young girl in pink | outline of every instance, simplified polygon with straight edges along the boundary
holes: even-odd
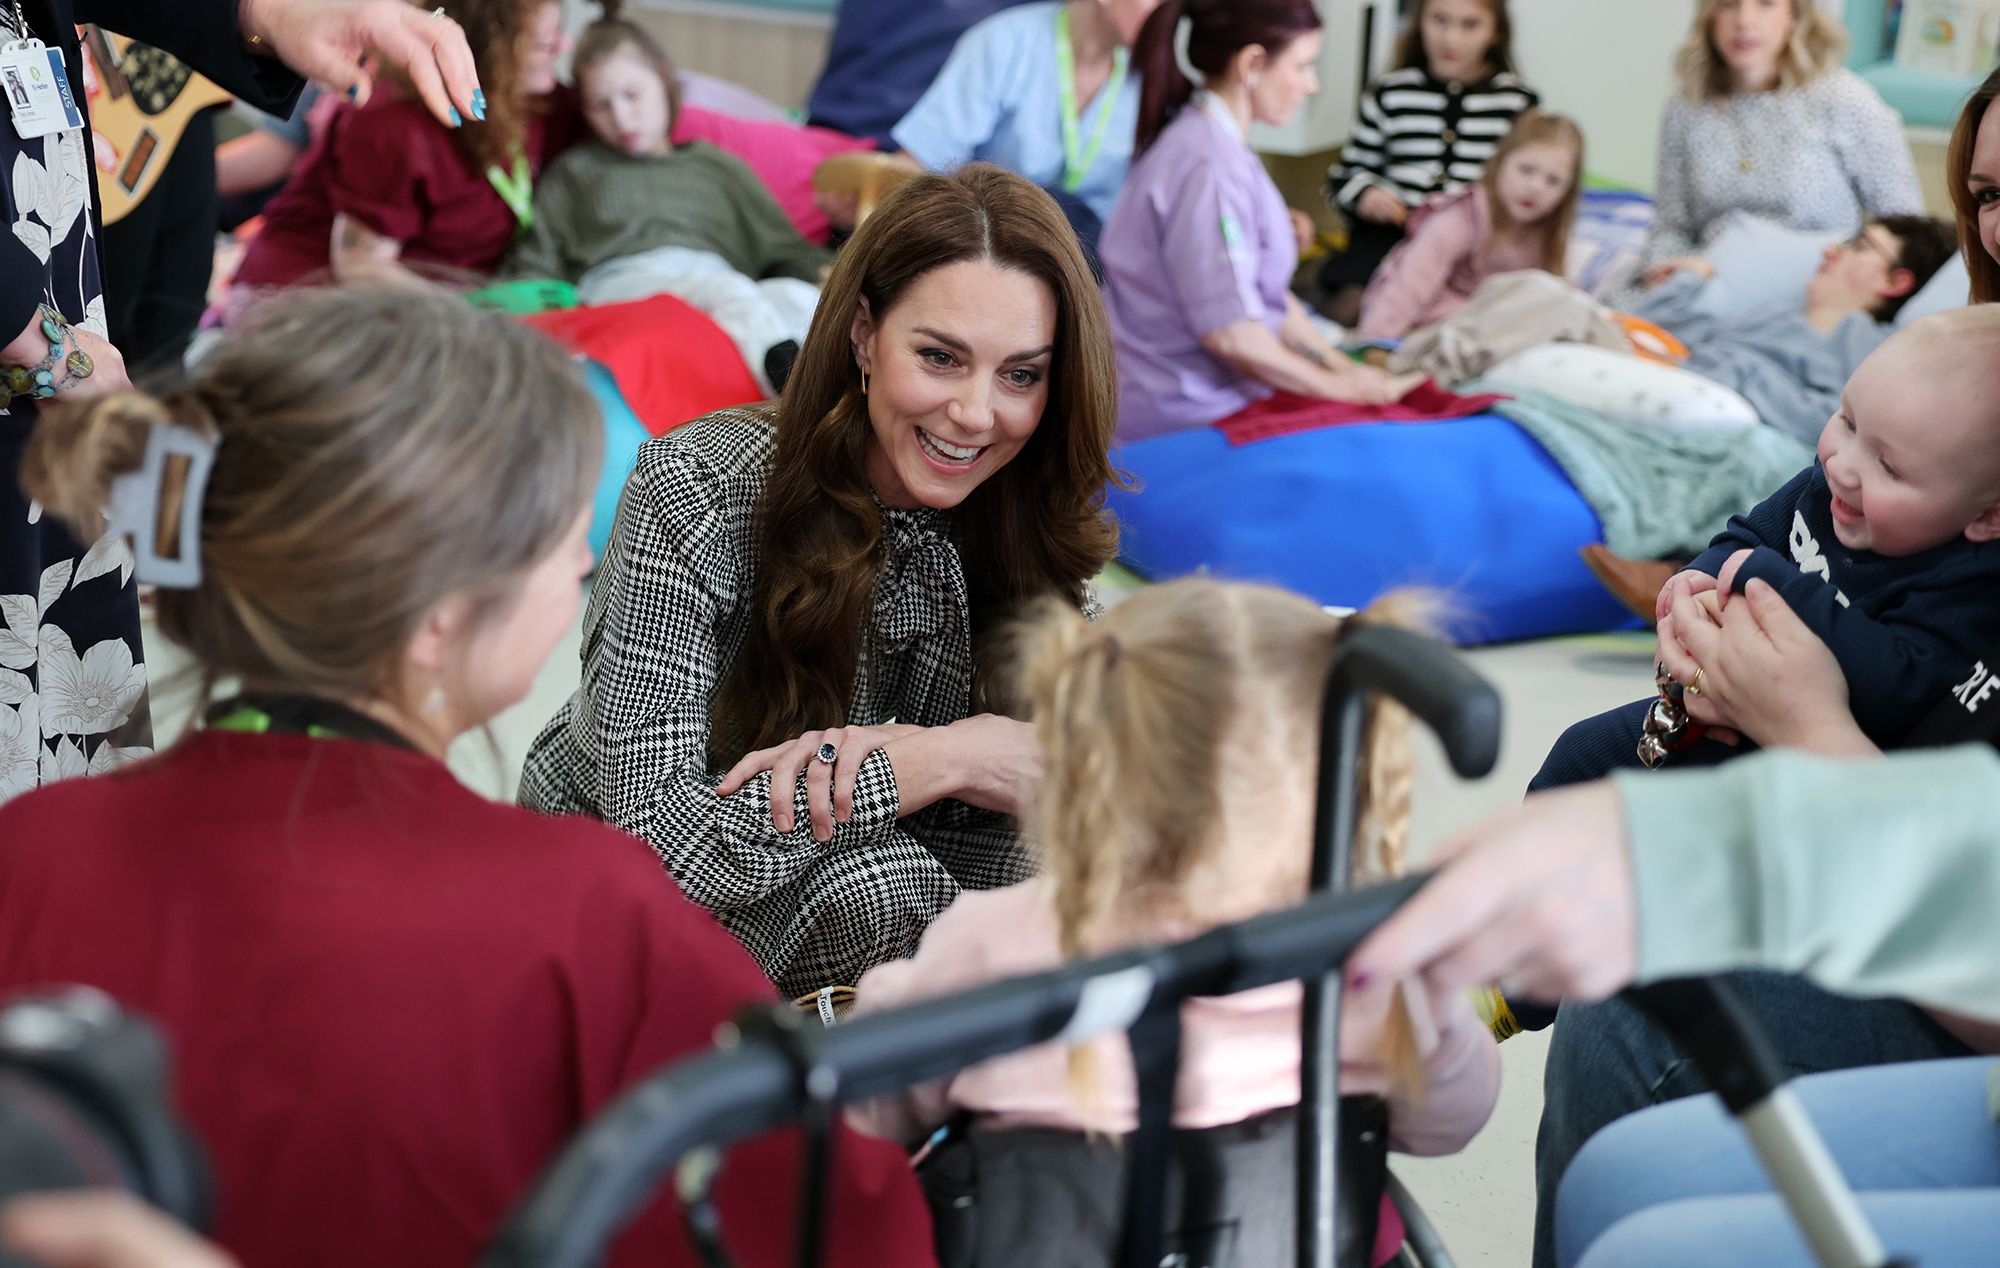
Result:
[[[1562,277],[1568,237],[1577,206],[1584,142],[1579,128],[1566,117],[1531,110],[1519,118],[1476,184],[1436,199],[1412,216],[1409,235],[1383,262],[1364,294],[1357,334],[1366,340],[1398,339],[1416,329],[1440,322],[1458,311],[1484,279],[1503,272],[1541,269]]]
[[[1310,865],[1319,700],[1332,654],[1349,623],[1296,595],[1265,586],[1191,579],[1145,588],[1093,623],[1051,608],[1023,630],[1020,693],[1034,720],[1047,771],[1032,820],[1046,859],[1042,876],[1005,889],[963,893],[927,930],[913,958],[873,968],[857,985],[856,1015],[1055,967],[1068,959],[1146,942],[1179,939],[1303,899]],[[914,1145],[965,1111],[989,1126],[1129,1133],[1136,1124],[1136,1093],[1129,1046],[1112,1036],[1073,1051],[1055,1043],[1004,1057],[852,1111],[858,1127]],[[1412,1000],[1430,1024],[1393,1030],[1414,1042],[1420,1072],[1383,1062],[1386,1013],[1343,1012],[1342,1091],[1387,1093],[1393,1148],[1426,1155],[1456,1151],[1485,1123],[1498,1091],[1498,1050],[1464,997]],[[1300,1096],[1300,987],[1288,983],[1186,1005],[1175,1124],[1196,1129],[1239,1123],[1297,1104]],[[1377,717],[1365,762],[1364,872],[1378,876],[1398,870],[1411,781],[1406,718]],[[1393,616],[1379,605],[1353,621]]]

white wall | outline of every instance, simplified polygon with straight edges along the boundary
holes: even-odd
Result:
[[[1672,91],[1672,62],[1695,12],[1695,0],[1514,0],[1515,49],[1524,75],[1542,92],[1546,108],[1575,117],[1586,135],[1588,169],[1596,174],[1650,191],[1654,183],[1659,121],[1664,105]]]

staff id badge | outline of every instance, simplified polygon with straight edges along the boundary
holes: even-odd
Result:
[[[83,127],[84,118],[73,97],[61,49],[44,45],[39,39],[30,38],[10,42],[0,49],[0,92],[4,92],[16,132],[26,140],[61,131]]]

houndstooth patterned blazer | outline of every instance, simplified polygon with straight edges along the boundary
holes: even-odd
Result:
[[[726,799],[714,795],[722,774],[707,762],[710,699],[741,646],[749,622],[757,568],[754,512],[772,457],[769,407],[721,410],[644,445],[621,500],[609,548],[597,574],[583,630],[581,688],[536,738],[526,761],[520,800],[531,809],[596,816],[649,841],[690,898],[717,914],[788,996],[855,980],[870,966],[911,954],[925,926],[964,888],[993,888],[1023,879],[1034,870],[1027,849],[1004,817],[946,800],[903,818],[892,765],[879,750],[858,768],[852,817],[822,846],[801,812],[792,832],[780,835],[771,824],[768,771]],[[973,678],[968,593],[948,511],[885,509],[883,560],[848,717],[828,723],[945,725],[968,716]]]

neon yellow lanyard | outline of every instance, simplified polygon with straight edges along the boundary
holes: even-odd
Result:
[[[532,227],[534,218],[532,176],[527,160],[517,149],[513,156],[511,173],[503,170],[496,164],[488,167],[485,173],[488,181],[512,211],[517,221],[519,231],[524,232]]]
[[[1107,133],[1128,69],[1128,52],[1123,46],[1114,51],[1112,74],[1098,96],[1097,121],[1087,148],[1081,145],[1079,108],[1076,98],[1073,45],[1070,34],[1068,8],[1066,3],[1059,9],[1056,20],[1056,49],[1062,134],[1065,159],[1062,187],[1066,192],[1076,193],[1097,158]]]

